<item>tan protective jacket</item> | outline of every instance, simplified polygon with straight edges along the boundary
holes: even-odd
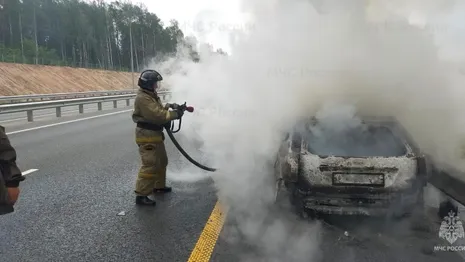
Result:
[[[135,123],[146,123],[154,125],[162,126],[172,120],[177,119],[177,113],[174,111],[168,111],[168,103],[165,107],[156,93],[147,90],[139,89],[135,99],[134,107],[134,111],[132,115],[132,118]],[[162,130],[151,130],[144,128],[136,127],[136,144],[149,143],[155,143],[164,141],[164,136]]]

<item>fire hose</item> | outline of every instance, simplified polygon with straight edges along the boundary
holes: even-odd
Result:
[[[212,172],[214,172],[217,170],[214,168],[208,167],[199,163],[192,158],[180,145],[175,138],[173,134],[179,132],[181,128],[182,116],[180,119],[179,117],[179,122],[178,129],[174,131],[174,122],[171,121],[167,123],[164,127],[170,139],[178,150],[182,153],[181,154],[193,164],[198,167],[204,170]],[[181,105],[177,105],[177,110],[180,110],[184,112],[186,111],[192,113],[194,110],[194,108],[190,106],[186,106],[186,103],[185,103]]]

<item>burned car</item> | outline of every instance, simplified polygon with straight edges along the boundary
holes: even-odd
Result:
[[[278,204],[288,200],[304,216],[319,214],[357,215],[380,216],[391,214],[395,217],[402,217],[408,214],[413,210],[423,205],[423,191],[430,172],[429,161],[420,151],[406,131],[395,118],[387,117],[363,117],[355,125],[353,121],[349,124],[338,121],[328,121],[314,117],[300,122],[286,136],[278,152],[274,166],[274,170],[276,181],[276,200]]]

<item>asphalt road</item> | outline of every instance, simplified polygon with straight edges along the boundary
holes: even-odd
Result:
[[[137,148],[134,143],[133,126],[130,121],[130,114],[127,112],[119,114],[35,130],[36,131],[11,134],[10,138],[18,153],[18,164],[22,170],[38,169],[38,171],[28,174],[25,182],[21,184],[22,194],[15,213],[0,217],[0,261],[186,261],[205,223],[216,200],[214,191],[209,185],[208,181],[197,183],[173,183],[174,192],[164,198],[158,198],[158,206],[154,208],[137,208],[134,204],[134,184],[139,162]],[[174,158],[171,164],[176,164],[176,155],[170,154]],[[116,215],[122,211],[126,212],[124,216]]]
[[[266,219],[257,219],[262,222],[256,224],[253,233],[248,232],[244,222],[237,222],[239,216],[230,214],[218,240],[211,261],[245,261],[276,262],[280,261],[317,262],[328,262],[332,261],[349,262],[398,262],[417,261],[421,262],[460,261],[465,261],[457,252],[434,251],[434,246],[443,246],[447,245],[438,238],[439,224],[423,220],[410,220],[391,222],[370,219],[341,217],[337,218],[327,218],[323,221],[311,221],[302,220],[284,213],[270,212]]]
[[[176,179],[186,162],[168,141],[167,148],[170,159],[168,179],[174,190],[170,195],[156,198],[158,202],[155,208],[139,208],[134,205],[134,184],[139,162],[133,134],[134,127],[130,119],[129,107],[78,116],[74,114],[60,119],[48,118],[32,123],[21,123],[14,121],[5,124],[11,140],[18,153],[18,164],[23,171],[34,170],[21,185],[22,193],[14,214],[0,216],[0,261],[187,261],[200,242],[214,249],[210,261],[374,261],[378,262],[413,261],[425,262],[442,261],[454,262],[464,260],[452,252],[432,252],[433,245],[446,245],[437,238],[439,226],[426,218],[390,223],[383,221],[346,218],[325,222],[301,221],[284,210],[264,211],[248,221],[256,222],[244,226],[244,217],[250,215],[231,210],[222,214],[225,224],[217,223],[221,218],[211,213],[217,199],[215,190],[210,180],[182,182]],[[220,231],[218,242],[212,232]],[[197,257],[209,258],[208,252]],[[67,121],[64,125],[58,121]]]

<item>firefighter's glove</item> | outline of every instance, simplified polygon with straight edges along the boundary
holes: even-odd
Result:
[[[183,117],[184,111],[185,110],[178,109],[174,111],[176,111],[176,119],[181,119],[182,115]]]
[[[175,110],[179,109],[179,105],[175,103],[167,103],[167,107],[172,109]]]

